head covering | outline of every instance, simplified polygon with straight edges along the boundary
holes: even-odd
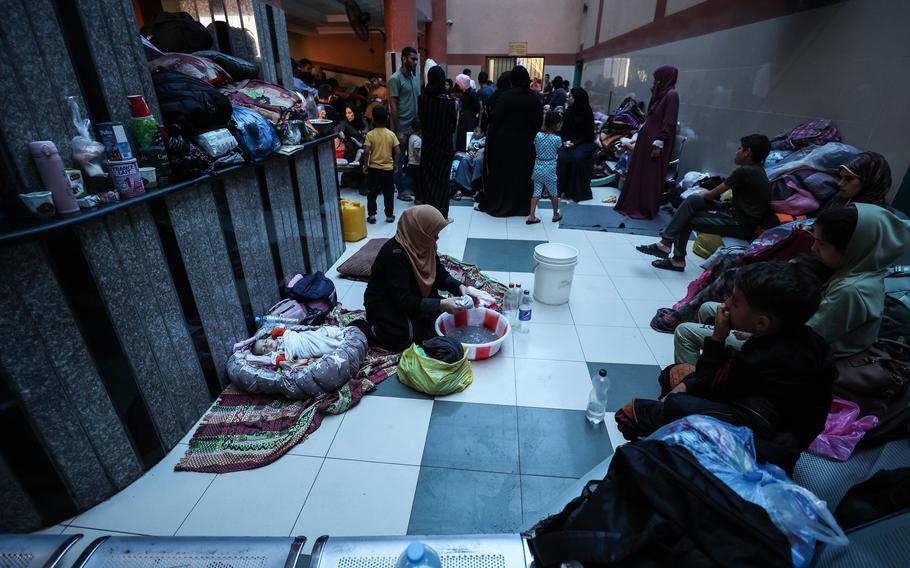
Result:
[[[427,83],[429,75],[429,70],[438,65],[433,58],[428,58],[424,63],[424,71],[425,75],[424,82]]]
[[[892,184],[892,178],[889,164],[882,155],[872,152],[866,152],[858,155],[845,164],[841,168],[859,179],[862,187],[859,193],[852,198],[852,202],[873,204],[883,206],[887,205],[886,196]]]
[[[589,96],[586,90],[580,87],[576,87],[569,90],[573,98],[573,102],[567,111],[575,113],[589,112],[593,113],[590,105]]]
[[[458,74],[455,79],[455,83],[461,91],[466,91],[470,88],[470,84],[471,80],[470,77],[464,74]]]
[[[444,94],[446,91],[446,79],[445,72],[442,67],[437,65],[429,69],[427,73],[427,81],[425,89],[425,93],[429,96],[438,96]]]
[[[510,79],[512,87],[517,88],[529,88],[530,82],[530,77],[529,73],[525,67],[517,64],[511,71]]]
[[[502,72],[497,80],[496,86],[498,91],[502,91],[511,88],[511,71]]]
[[[588,93],[583,88],[575,87],[570,90],[574,102],[564,111],[564,122],[560,134],[563,140],[569,140],[577,143],[594,142],[594,118],[593,111],[590,105]]]
[[[669,91],[675,88],[678,75],[678,69],[672,66],[666,65],[658,68],[654,71],[654,82],[651,89],[651,97],[648,108],[648,114],[650,114]]]
[[[408,208],[402,214],[397,226],[396,239],[405,250],[410,260],[414,274],[423,297],[428,297],[436,280],[437,259],[436,254],[436,240],[440,231],[448,225],[447,221],[437,209],[430,205],[421,205]]]

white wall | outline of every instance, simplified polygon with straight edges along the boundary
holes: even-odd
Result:
[[[447,18],[455,22],[448,29],[448,53],[462,54],[507,55],[509,42],[528,42],[528,54],[577,53],[579,45],[579,31],[581,20],[582,0],[448,0],[447,5]],[[589,12],[598,12],[594,0],[586,0],[589,4]]]
[[[666,63],[679,67],[680,122],[692,138],[685,148],[682,163],[685,170],[708,170],[729,171],[740,136],[754,132],[771,135],[814,118],[835,119],[846,143],[884,154],[892,167],[895,191],[910,164],[910,99],[910,43],[907,39],[907,24],[910,20],[910,2],[899,0],[852,0],[834,5],[607,58],[586,63],[582,82],[593,82],[592,102],[604,112],[610,89],[614,91],[613,103],[632,92],[647,101],[653,69]],[[613,69],[621,70],[628,65],[628,82],[607,79]],[[675,7],[694,4],[691,0],[676,0]],[[608,28],[614,30],[628,28],[627,23]]]

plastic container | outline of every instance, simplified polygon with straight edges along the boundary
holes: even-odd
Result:
[[[441,568],[441,561],[439,556],[433,548],[420,542],[411,542],[401,554],[396,563],[396,568]]]
[[[36,141],[29,143],[29,148],[45,190],[51,192],[56,212],[62,214],[73,213],[79,211],[79,207],[74,196],[69,179],[56,146],[52,141]]]
[[[519,332],[525,334],[529,333],[532,316],[532,302],[529,290],[524,290],[519,304],[518,317],[521,327]]]
[[[610,380],[605,369],[601,369],[592,375],[592,389],[589,396],[589,402],[586,413],[586,419],[593,424],[600,424],[604,419],[606,412],[606,408],[608,392],[610,385]]]
[[[340,202],[340,206],[343,234],[344,241],[349,242],[355,242],[363,239],[367,237],[366,214],[364,206],[361,202],[343,199]]]
[[[295,319],[272,315],[266,315],[264,316],[256,316],[255,321],[257,326],[260,327],[267,325],[278,325],[282,326],[293,325],[299,325],[300,321]]]
[[[579,252],[576,248],[562,243],[545,243],[535,247],[534,256],[535,267],[534,272],[534,298],[541,303],[551,305],[561,305],[569,301],[575,268],[577,264]]]
[[[499,352],[505,339],[509,335],[511,328],[506,317],[499,313],[487,308],[477,308],[470,310],[465,310],[455,314],[442,313],[435,322],[435,328],[438,335],[445,336],[447,329],[469,326],[482,326],[496,334],[498,338],[491,342],[480,344],[462,344],[468,351],[467,356],[469,360],[481,360],[490,358]]]

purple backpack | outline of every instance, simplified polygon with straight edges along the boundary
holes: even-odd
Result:
[[[837,126],[833,121],[825,119],[821,119],[799,125],[792,130],[788,135],[786,139],[786,144],[789,149],[795,150],[813,145],[823,145],[829,142],[837,142],[841,141]]]
[[[300,303],[291,299],[283,299],[274,305],[268,310],[267,314],[271,316],[276,316],[296,320],[300,322],[307,318],[308,314],[307,309]]]

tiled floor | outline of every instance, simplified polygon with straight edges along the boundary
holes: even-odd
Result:
[[[531,332],[511,336],[495,359],[474,364],[474,383],[461,394],[436,399],[411,390],[391,378],[346,415],[328,417],[316,433],[273,464],[257,470],[221,475],[175,472],[172,467],[185,450],[189,436],[149,473],[108,501],[49,531],[85,533],[89,537],[112,532],[155,535],[306,535],[311,543],[320,535],[437,534],[516,531],[530,525],[552,508],[554,497],[606,457],[622,442],[611,419],[594,428],[584,418],[592,373],[605,367],[612,380],[608,409],[615,410],[632,397],[655,396],[659,368],[673,362],[672,336],[655,333],[647,326],[656,308],[670,305],[685,293],[686,284],[700,272],[694,264],[683,274],[658,271],[633,246],[654,239],[623,234],[566,230],[551,222],[552,211],[539,209],[540,224],[527,226],[522,218],[496,219],[461,205],[449,209],[454,221],[439,238],[440,251],[479,265],[485,273],[502,282],[516,281],[533,288],[533,247],[541,242],[565,242],[580,251],[570,303],[560,306],[535,305]],[[331,269],[341,303],[350,308],[362,308],[365,284],[343,280]],[[394,236],[395,224],[368,225],[369,238]],[[338,266],[366,242],[349,244]],[[356,193],[345,191],[345,198],[361,199]],[[596,201],[609,192],[598,187]],[[398,214],[408,205],[396,200]]]

